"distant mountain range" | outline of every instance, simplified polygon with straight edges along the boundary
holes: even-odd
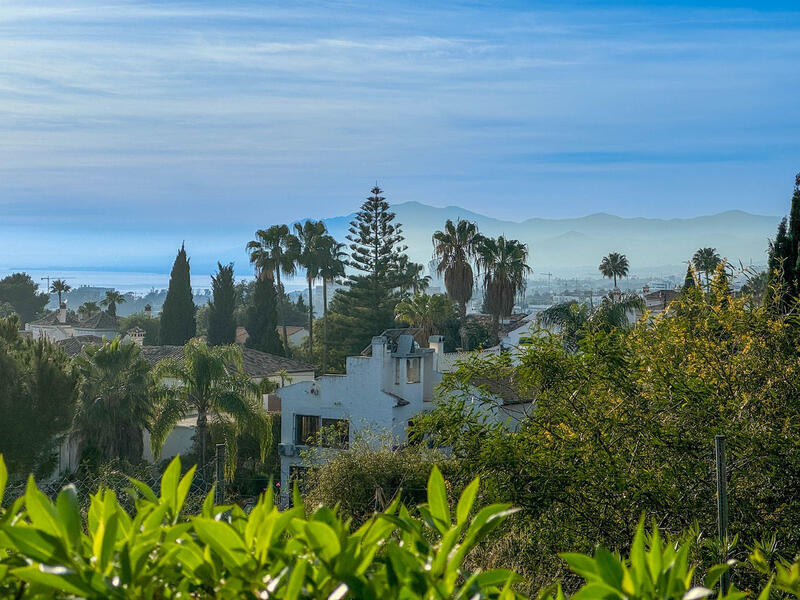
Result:
[[[439,208],[415,202],[407,202],[391,206],[402,226],[412,260],[426,264],[432,259],[432,233],[443,226],[446,220],[461,218],[475,222],[483,234],[494,236],[503,235],[526,242],[532,253],[530,263],[538,273],[552,272],[560,274],[597,273],[597,266],[603,256],[612,251],[622,252],[628,256],[633,272],[681,269],[697,248],[704,246],[715,247],[721,255],[734,263],[765,265],[769,237],[773,237],[780,218],[752,214],[741,211],[730,211],[708,216],[678,219],[626,218],[600,213],[578,218],[560,219],[533,218],[518,222],[496,219],[454,206]],[[353,214],[324,220],[333,235],[343,241]]]
[[[578,218],[560,219],[533,218],[517,222],[497,219],[454,206],[439,208],[415,202],[391,205],[403,227],[410,258],[427,265],[432,257],[432,232],[443,227],[446,220],[459,218],[475,221],[484,234],[496,236],[501,234],[526,242],[531,251],[530,263],[540,276],[549,272],[559,277],[598,276],[597,266],[603,256],[612,251],[624,252],[629,258],[632,276],[683,275],[685,263],[698,247],[713,246],[733,263],[765,265],[769,237],[774,236],[780,217],[755,215],[740,211],[730,211],[714,215],[681,219],[625,218],[599,213]],[[169,228],[151,231],[145,222],[122,229],[89,231],[65,228],[44,232],[42,228],[0,225],[0,272],[38,269],[37,277],[66,276],[74,286],[83,283],[102,286],[119,286],[120,277],[109,277],[111,273],[131,273],[124,281],[130,284],[140,281],[140,288],[164,287],[177,249],[183,239],[190,254],[193,275],[213,273],[218,262],[235,262],[237,277],[252,273],[244,247],[256,228],[271,224],[260,221],[231,226],[197,228],[188,223],[178,231]],[[354,214],[324,219],[332,235],[343,242]],[[95,271],[83,275],[65,270]],[[161,274],[165,276],[148,278],[148,274]]]

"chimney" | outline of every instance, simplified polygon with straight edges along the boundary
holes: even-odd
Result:
[[[144,308],[144,311],[145,315],[147,318],[151,318],[152,314],[151,304],[146,304]]]
[[[143,342],[146,332],[142,329],[138,327],[135,327],[128,332],[129,337],[140,349],[143,345]]]
[[[385,352],[387,343],[386,337],[382,336],[376,336],[372,338],[372,358],[381,358]]]
[[[67,315],[67,307],[66,302],[62,301],[59,307],[58,314],[58,322],[61,324],[65,324]]]
[[[433,366],[433,370],[438,372],[439,368],[439,362],[444,351],[444,337],[440,335],[434,335],[429,337],[429,348],[434,349]]]

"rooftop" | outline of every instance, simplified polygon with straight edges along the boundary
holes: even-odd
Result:
[[[290,373],[313,371],[313,367],[297,360],[266,353],[245,347],[241,349],[243,354],[243,369],[250,377],[266,377],[273,376],[278,372],[284,370]],[[141,350],[143,357],[152,365],[167,358],[181,360],[184,356],[184,346],[143,346]]]

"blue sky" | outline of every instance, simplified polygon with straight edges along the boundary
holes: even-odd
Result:
[[[0,229],[0,265],[39,263],[55,251],[46,241],[37,251],[19,246],[29,239],[57,239],[66,262],[78,262],[88,235],[103,241],[152,239],[152,246],[200,234],[208,236],[307,217],[318,218],[350,213],[377,179],[391,200],[456,205],[501,218],[578,216],[601,211],[626,216],[693,216],[737,208],[763,214],[784,214],[800,159],[800,10],[797,3],[697,2],[348,2],[38,2],[6,0],[0,10]]]

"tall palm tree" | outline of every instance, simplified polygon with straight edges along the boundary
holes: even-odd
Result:
[[[281,275],[293,275],[296,271],[296,263],[299,253],[299,243],[296,237],[291,234],[288,226],[284,224],[272,226],[265,230],[257,230],[256,239],[251,241],[247,245],[250,261],[256,267],[257,276],[275,277],[279,299],[279,316],[283,329],[283,339],[284,351],[288,357],[289,351],[287,329],[285,315],[285,302],[286,298],[281,281]]]
[[[336,241],[332,236],[328,235],[323,237],[321,244],[322,248],[319,259],[319,276],[322,280],[323,286],[323,332],[322,355],[322,374],[325,374],[327,369],[327,327],[328,307],[327,286],[329,281],[331,282],[345,275],[345,260],[346,254],[344,251],[345,245]]]
[[[321,221],[308,220],[301,224],[294,223],[295,234],[299,244],[299,250],[296,263],[306,271],[306,278],[308,286],[309,336],[309,355],[313,350],[313,304],[312,293],[313,283],[320,275],[320,265],[322,258],[326,253],[325,242],[327,231],[325,224]]]
[[[245,431],[255,434],[261,443],[262,460],[271,442],[271,428],[259,394],[259,389],[242,370],[242,349],[236,345],[222,346],[209,346],[200,339],[192,339],[184,345],[184,359],[165,359],[154,367],[152,375],[155,386],[153,392],[158,401],[155,418],[151,430],[151,444],[154,455],[158,456],[163,445],[176,423],[192,414],[197,414],[195,441],[201,467],[207,463],[210,440],[210,427],[215,427],[225,439],[231,456],[229,464],[235,464],[236,436]]]
[[[705,247],[697,250],[691,259],[696,271],[697,271],[705,274],[706,284],[707,290],[710,285],[710,280],[711,276],[722,261],[715,248]]]
[[[111,316],[116,316],[116,306],[126,302],[126,297],[115,290],[110,290],[105,292],[105,298],[101,300],[100,304],[107,307],[107,311]]]
[[[139,348],[134,342],[122,343],[119,337],[111,342],[99,346],[87,345],[75,360],[81,379],[79,406],[74,425],[74,434],[77,438],[81,454],[85,458],[93,457],[104,462],[118,458],[134,463],[141,462],[143,449],[143,432],[147,427],[153,412],[148,388],[150,366],[142,356]]]
[[[454,313],[453,301],[443,294],[428,295],[419,293],[415,293],[400,300],[395,309],[395,316],[397,320],[422,329],[423,340],[428,340],[430,336],[436,333],[438,325],[448,319]]]
[[[60,308],[62,301],[62,294],[71,291],[71,286],[67,282],[62,279],[57,279],[52,281],[50,288],[50,292],[58,295],[58,304]]]
[[[629,271],[629,263],[627,257],[623,254],[612,252],[603,258],[598,268],[605,278],[613,278],[614,282],[614,289],[617,289],[617,278],[627,276]]]
[[[98,313],[101,310],[96,302],[85,302],[76,310],[83,320],[84,320]]]
[[[527,245],[516,240],[508,240],[503,236],[496,238],[482,238],[478,250],[478,266],[484,273],[484,285],[486,305],[492,317],[492,323],[494,342],[498,342],[499,320],[512,314],[516,295],[525,289],[525,276],[532,271],[530,267],[526,262],[528,255]]]
[[[482,238],[475,223],[458,219],[456,225],[449,219],[445,224],[444,229],[433,234],[434,255],[437,262],[435,269],[439,275],[444,277],[445,286],[448,296],[458,304],[459,310],[460,326],[459,330],[462,348],[467,349],[468,339],[466,328],[466,305],[472,297],[474,286],[474,275],[472,266],[477,256],[477,251]]]

